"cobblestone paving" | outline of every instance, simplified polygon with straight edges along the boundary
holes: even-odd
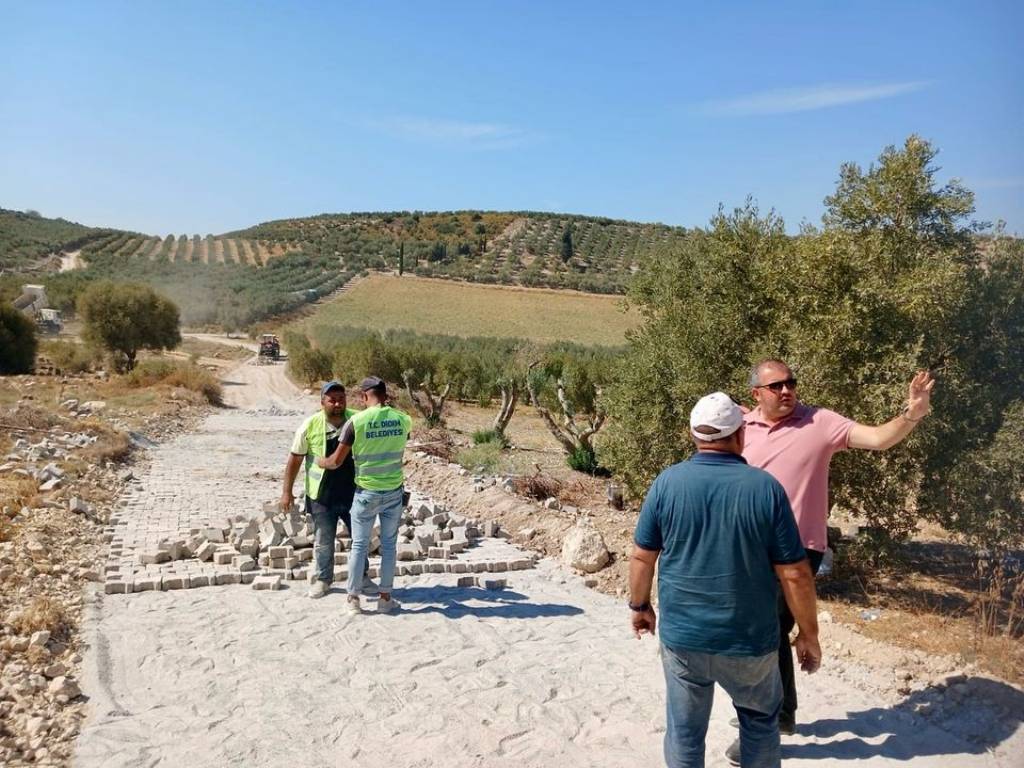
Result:
[[[108,579],[119,577],[125,583],[139,582],[147,576],[180,574],[216,576],[233,572],[231,565],[217,565],[192,559],[145,565],[140,563],[139,556],[154,549],[161,540],[187,537],[191,530],[227,526],[234,515],[256,516],[263,502],[279,498],[281,473],[292,434],[302,416],[301,412],[276,409],[277,416],[258,410],[222,412],[208,417],[199,430],[151,451],[152,463],[144,477],[133,481],[121,500],[110,527],[111,545],[106,568]]]

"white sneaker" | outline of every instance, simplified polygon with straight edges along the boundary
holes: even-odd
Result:
[[[399,602],[392,596],[388,599],[382,599],[378,600],[378,607],[377,609],[378,613],[390,614],[398,611],[401,607]]]
[[[346,611],[350,615],[361,615],[363,612],[359,596],[349,596],[347,600]]]
[[[316,579],[311,585],[308,592],[308,598],[315,599],[321,598],[327,594],[329,588],[327,583]]]
[[[364,575],[360,589],[362,595],[377,595],[380,591],[378,584],[371,580],[368,576]]]

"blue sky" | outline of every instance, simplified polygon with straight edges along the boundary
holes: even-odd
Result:
[[[886,146],[917,132],[940,147],[941,178],[958,175],[977,195],[978,219],[1007,221],[1009,230],[1024,233],[1024,53],[1018,37],[1024,25],[1024,2],[726,3],[475,2],[471,3],[161,2],[0,2],[0,206],[155,234],[219,233],[270,219],[339,211],[460,208],[553,210],[692,226],[705,224],[720,203],[732,207],[752,195],[764,209],[775,207],[794,231],[802,220],[818,222],[843,160],[868,164]]]

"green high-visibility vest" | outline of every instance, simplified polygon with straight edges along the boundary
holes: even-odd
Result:
[[[322,410],[307,419],[305,426],[305,433],[307,448],[305,459],[305,496],[313,501],[318,499],[321,484],[326,471],[316,465],[316,459],[326,455],[326,444],[327,420],[326,415]],[[357,412],[351,409],[346,409],[344,415],[346,422]]]
[[[355,482],[358,488],[373,491],[388,491],[396,489],[403,484],[402,460],[411,425],[411,419],[406,413],[390,407],[377,405],[357,412],[350,418],[354,434],[352,450],[355,467]]]

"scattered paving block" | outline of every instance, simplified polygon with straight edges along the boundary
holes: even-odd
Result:
[[[171,557],[169,552],[164,550],[156,550],[158,551],[140,553],[138,557],[139,562],[144,565],[164,563],[170,561]]]
[[[465,573],[469,571],[469,564],[465,562],[460,561],[453,563],[452,571],[455,573]]]
[[[290,558],[295,554],[292,546],[271,546],[268,550],[268,554],[271,559],[279,559]]]
[[[445,563],[441,562],[434,562],[426,564],[427,568],[427,572],[432,573],[445,573]]]
[[[130,591],[131,582],[126,582],[119,579],[115,580],[109,579],[104,583],[104,590],[105,594],[123,594]]]
[[[446,541],[443,546],[443,549],[450,554],[457,554],[462,552],[465,550],[466,544],[462,542]]]
[[[163,576],[162,585],[164,590],[169,590],[186,589],[190,588],[190,576],[187,574],[175,574]]]
[[[249,571],[243,572],[240,573],[240,580],[242,584],[248,584],[252,583],[255,579],[259,577],[259,573],[253,569]]]
[[[495,521],[489,520],[484,523],[483,534],[486,537],[496,537],[500,528],[499,524]]]
[[[219,571],[216,575],[216,585],[235,584],[239,584],[241,581],[241,574],[236,571]]]
[[[347,580],[348,576],[348,571],[347,567],[335,567],[333,570],[333,577],[335,581],[342,581]]]
[[[301,581],[307,579],[310,571],[310,569],[303,567],[296,567],[291,570],[290,577],[291,580],[297,580]]]
[[[348,562],[348,554],[346,553],[335,552],[334,557],[334,565],[346,565]]]
[[[532,568],[534,562],[528,558],[522,558],[509,562],[509,570],[526,570]]]
[[[472,563],[473,571],[477,573],[486,572],[488,569],[488,563],[483,561]]]
[[[428,557],[438,559],[444,559],[447,555],[445,549],[441,547],[430,547],[427,553]]]
[[[424,571],[424,563],[413,563],[406,566],[407,571],[409,575],[421,575]]]
[[[282,579],[280,575],[271,575],[269,576],[256,576],[252,582],[253,589],[260,590],[279,590],[282,586]]]
[[[161,574],[153,575],[148,574],[134,580],[133,592],[152,591],[162,591],[162,578]]]
[[[253,571],[257,568],[257,563],[250,555],[237,555],[232,558],[231,563],[234,568],[243,573]]]
[[[211,528],[202,529],[200,533],[210,542],[220,543],[224,543],[225,539],[224,538],[223,530],[219,528]]]
[[[493,572],[505,572],[509,570],[508,563],[505,561],[495,561],[493,564]]]
[[[472,587],[476,586],[476,576],[462,576],[458,579],[457,586],[460,587]]]
[[[210,541],[206,541],[199,546],[194,553],[195,558],[201,561],[210,561],[216,551],[216,545]]]
[[[214,555],[214,563],[220,565],[227,565],[231,564],[234,557],[237,556],[235,551],[226,549],[222,550],[218,550]]]
[[[305,562],[309,562],[313,561],[314,557],[314,553],[313,549],[308,548],[298,551],[298,558],[300,563]]]
[[[259,565],[262,567],[269,567],[270,561],[269,555],[265,553],[260,553],[257,560]]]
[[[488,590],[501,590],[506,588],[508,582],[503,578],[485,578],[477,577],[477,585]]]
[[[258,539],[243,539],[238,547],[238,551],[243,555],[256,556],[259,554],[259,543]]]
[[[409,561],[416,560],[420,553],[419,546],[415,544],[399,543],[397,546],[396,557],[398,561]]]
[[[190,575],[190,587],[192,588],[208,586],[215,582],[215,579],[211,580],[211,575],[206,573],[194,573]]]

